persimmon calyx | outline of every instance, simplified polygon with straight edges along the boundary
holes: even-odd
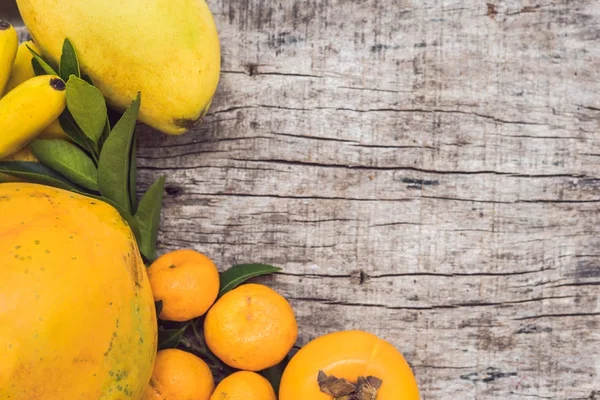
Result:
[[[358,377],[356,384],[350,382],[345,379],[336,377],[332,375],[328,375],[323,371],[319,371],[317,379],[321,392],[333,396],[335,400],[376,400],[377,393],[382,384],[382,380],[374,376]]]

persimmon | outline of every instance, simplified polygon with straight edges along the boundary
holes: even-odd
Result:
[[[419,400],[419,393],[417,383],[410,367],[400,352],[389,343],[370,333],[359,331],[344,331],[326,335],[314,340],[301,349],[291,360],[284,372],[281,383],[279,394],[279,400],[331,400],[332,396],[322,392],[318,377],[326,375],[333,376],[354,383],[361,378],[373,377],[381,380],[381,385],[377,393],[376,400]]]

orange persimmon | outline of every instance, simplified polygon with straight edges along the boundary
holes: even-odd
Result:
[[[326,335],[314,340],[301,349],[292,359],[283,374],[279,394],[279,400],[332,400],[331,396],[321,392],[317,379],[319,371],[354,382],[360,377],[375,376],[383,381],[377,395],[377,400],[419,400],[419,393],[416,381],[410,367],[400,352],[389,343],[372,334],[361,331],[344,331]]]

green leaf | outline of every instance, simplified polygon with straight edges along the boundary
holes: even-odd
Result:
[[[165,177],[161,177],[149,188],[140,201],[136,217],[140,228],[141,238],[140,251],[148,261],[154,261],[156,258],[156,243],[158,235],[158,230],[160,222],[160,216],[163,198],[165,181]]]
[[[137,145],[137,136],[134,132],[133,142],[130,154],[129,171],[129,186],[131,205],[132,212],[136,213],[137,207]],[[162,194],[161,199],[162,201]]]
[[[187,329],[188,325],[187,322],[183,327],[179,327],[174,329],[169,329],[159,326],[158,333],[158,351],[171,348],[176,348],[179,344],[183,335]]]
[[[163,307],[163,302],[164,301],[160,300],[156,302],[155,301],[156,316],[158,317],[162,311]]]
[[[47,167],[40,163],[34,162],[10,161],[8,162],[0,162],[0,172],[5,173],[27,182],[36,183],[68,190],[74,190],[75,188],[63,178]]]
[[[122,114],[110,108],[108,110],[108,119],[111,126],[115,126],[119,120],[121,118]]]
[[[86,189],[98,192],[97,177],[97,170],[93,161],[80,148],[68,141],[59,139],[53,139],[45,140],[39,139],[33,141],[30,145],[33,154],[44,164],[76,184]]]
[[[91,141],[97,147],[105,127],[107,118],[107,108],[105,100],[101,92],[96,88],[85,81],[73,75],[72,74],[67,83],[66,95],[68,109],[75,121],[82,131]]]
[[[106,139],[110,134],[111,128],[110,122],[107,114],[107,118],[105,126],[101,137],[99,142],[99,146],[100,152],[103,146]]]
[[[71,75],[75,76],[79,78],[81,75],[79,62],[74,48],[72,44],[69,39],[65,39],[63,45],[61,58],[59,72],[60,70],[60,77],[66,82],[68,81]]]
[[[98,183],[101,194],[117,203],[124,209],[131,213],[131,204],[129,183],[130,165],[129,167],[130,156],[135,128],[141,100],[139,93],[132,104],[117,123],[103,145],[99,160],[98,171]]]
[[[88,152],[92,157],[97,164],[98,161],[98,155],[95,149],[95,145],[91,141],[83,132],[79,127],[72,116],[67,109],[59,117],[59,122],[62,128],[73,141]]]
[[[266,264],[255,263],[251,264],[244,264],[236,265],[221,273],[220,280],[220,286],[219,297],[226,293],[252,278],[277,272],[281,271],[281,268]]]
[[[34,58],[31,60],[33,71],[34,69],[35,76],[38,76],[47,75],[46,71],[44,70],[38,61]]]
[[[271,384],[275,392],[278,393],[279,391],[282,375],[290,360],[289,355],[284,358],[282,362],[272,367],[258,373],[268,380]]]
[[[49,75],[59,75],[46,59],[39,54],[33,50],[27,45],[26,45],[29,51],[30,51],[34,58],[33,58],[39,65],[44,72]],[[34,72],[35,70],[35,64],[31,64],[34,66]],[[40,74],[38,75],[42,75],[44,74]]]
[[[90,76],[86,74],[84,74],[80,77],[88,83],[93,86],[95,86],[95,84]]]

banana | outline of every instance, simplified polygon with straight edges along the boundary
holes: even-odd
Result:
[[[39,136],[40,139],[57,139],[70,140],[70,138],[67,134],[62,128],[58,120],[56,120],[50,124]]]
[[[18,35],[14,28],[10,23],[0,20],[0,94],[4,93],[4,89],[9,79],[15,58],[18,46]]]
[[[57,76],[43,75],[28,80],[15,88],[0,100],[0,161],[22,149],[50,125],[64,110],[66,106],[66,83]]]
[[[22,83],[36,76],[32,65],[33,56],[27,47],[28,46],[39,54],[40,54],[39,48],[30,40],[19,45],[13,67],[7,84],[4,93],[7,93]]]
[[[10,156],[2,161],[10,161],[31,162],[40,162],[33,154],[29,147],[25,147],[25,148],[18,152]],[[9,182],[21,182],[24,180],[5,173],[0,173],[0,183]]]
[[[9,80],[6,86],[5,93],[9,92],[17,86],[31,78],[35,77],[35,73],[32,64],[33,56],[28,47],[40,55],[41,51],[32,40],[30,40],[19,45],[16,57]],[[43,139],[61,139],[70,140],[69,136],[64,131],[57,120],[56,120],[42,132],[39,137]]]
[[[12,161],[33,162],[39,162],[39,161],[28,146],[10,156],[3,160],[4,161]]]

